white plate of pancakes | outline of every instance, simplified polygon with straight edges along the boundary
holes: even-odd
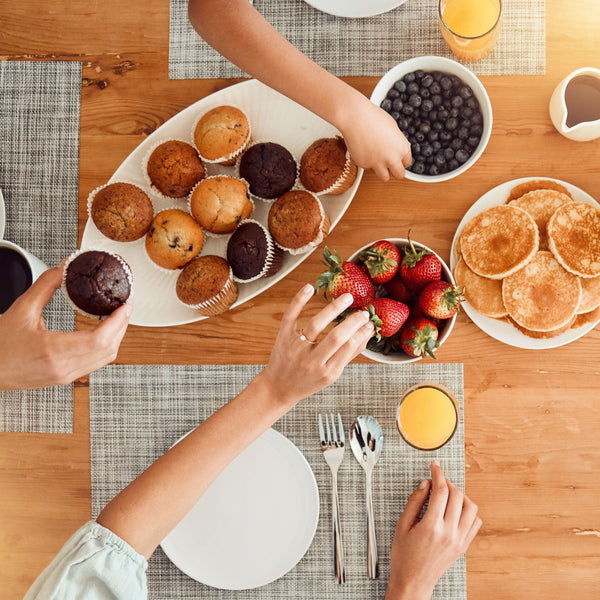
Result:
[[[547,349],[565,345],[585,335],[600,322],[600,242],[598,212],[600,204],[586,192],[569,183],[547,177],[529,177],[506,182],[490,190],[476,201],[461,220],[453,240],[450,265],[458,284],[464,286],[467,301],[463,303],[465,312],[480,329],[492,337],[511,346],[527,349]]]
[[[140,186],[151,198],[155,213],[168,208],[188,209],[187,199],[179,200],[159,197],[149,185],[145,173],[144,158],[152,147],[167,140],[176,139],[192,143],[193,126],[200,115],[220,105],[238,106],[249,118],[253,139],[279,143],[289,150],[299,163],[303,151],[315,140],[340,135],[336,128],[302,106],[255,80],[248,80],[218,91],[196,102],[175,115],[139,144],[115,171],[109,182],[128,182]],[[144,250],[144,238],[131,242],[118,242],[105,237],[88,217],[82,240],[81,248],[105,250],[119,254],[130,266],[133,274],[134,304],[130,324],[153,327],[185,324],[208,318],[191,308],[183,305],[176,296],[175,287],[180,270],[166,271],[151,263]],[[310,255],[313,251],[293,256],[286,251],[281,269],[273,276],[238,285],[239,296],[232,308],[236,307],[261,293],[282,279]],[[348,207],[359,185],[363,171],[359,168],[354,182],[349,189],[338,195],[319,194],[319,198],[330,219],[332,231]],[[214,254],[225,258],[229,235],[206,236],[201,255]],[[266,224],[270,203],[257,200],[250,218]],[[206,164],[207,175],[223,174],[236,177],[236,168],[215,164]],[[102,186],[106,181],[97,181]]]

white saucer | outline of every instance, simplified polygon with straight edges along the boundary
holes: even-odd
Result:
[[[0,240],[4,238],[3,237],[5,229],[5,209],[4,200],[1,189],[0,192]]]

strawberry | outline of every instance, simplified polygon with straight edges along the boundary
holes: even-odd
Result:
[[[425,354],[429,354],[432,358],[436,358],[433,352],[439,345],[437,341],[438,337],[438,329],[429,319],[419,317],[409,320],[400,333],[400,338],[402,350],[411,357],[425,356]]]
[[[455,315],[458,311],[461,303],[464,299],[463,292],[463,288],[455,286],[442,280],[429,283],[424,289],[419,296],[418,305],[427,316],[438,319],[448,319]]]
[[[388,297],[404,303],[409,303],[412,299],[412,294],[398,273],[394,278],[387,282],[384,286]]]
[[[323,288],[325,299],[328,293],[334,299],[345,293],[351,293],[355,301],[349,306],[352,308],[362,308],[372,301],[375,295],[375,291],[369,278],[362,270],[359,266],[351,262],[343,261],[337,252],[332,252],[326,246],[323,253],[324,259],[322,262],[329,270],[320,275],[316,281],[315,292]]]
[[[359,258],[363,263],[367,270],[373,282],[377,284],[385,283],[393,278],[398,270],[400,261],[400,253],[397,247],[391,242],[387,240],[381,240],[376,242],[369,248],[360,253]]]
[[[367,308],[371,316],[371,320],[375,326],[375,337],[378,340],[392,336],[399,331],[406,321],[409,315],[409,310],[408,306],[400,302],[387,298],[376,298],[370,302]]]
[[[406,285],[412,292],[419,293],[428,283],[441,279],[441,263],[437,256],[429,251],[424,249],[417,250],[410,239],[410,231],[409,233],[409,246],[404,247],[404,255],[400,268],[400,274]]]

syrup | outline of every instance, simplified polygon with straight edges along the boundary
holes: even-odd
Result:
[[[565,102],[567,109],[566,125],[571,128],[580,123],[594,121],[600,119],[600,79],[589,75],[582,75],[574,78],[569,82],[565,90]]]

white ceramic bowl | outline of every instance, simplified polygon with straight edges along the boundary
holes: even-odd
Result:
[[[394,83],[408,73],[421,69],[425,71],[440,71],[456,75],[466,84],[470,86],[479,103],[483,119],[483,130],[480,142],[476,149],[467,161],[455,170],[439,175],[430,175],[416,174],[407,170],[405,176],[408,180],[431,183],[445,181],[455,177],[469,169],[479,158],[487,146],[491,134],[493,121],[491,104],[487,93],[482,83],[472,71],[455,60],[437,56],[420,56],[402,62],[390,69],[380,80],[373,91],[370,100],[379,107]]]
[[[369,350],[364,350],[362,354],[373,361],[390,364],[403,363],[410,363],[422,360],[422,357],[411,357],[403,352],[391,353],[387,355]],[[425,249],[432,253],[440,260],[442,267],[442,279],[454,285],[456,284],[451,271],[443,259],[430,248],[413,240],[412,242],[415,247],[419,249]],[[438,340],[440,347],[448,337],[455,324],[456,319],[456,315],[451,318],[446,320],[439,329]],[[408,239],[402,238],[384,238],[394,243],[400,250],[402,258],[403,254],[402,248],[409,245]],[[359,254],[370,247],[378,240],[375,240],[356,251],[348,260],[357,264],[360,262],[358,258]],[[435,351],[438,357],[439,348]]]

